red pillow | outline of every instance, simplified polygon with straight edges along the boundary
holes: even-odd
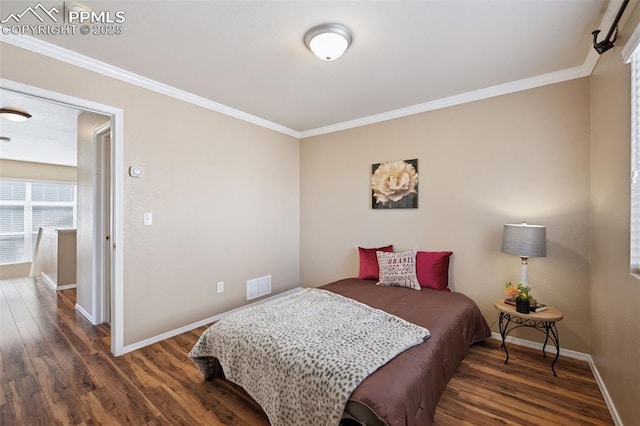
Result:
[[[426,252],[418,251],[416,255],[416,270],[418,281],[421,287],[430,288],[443,291],[451,291],[448,287],[449,263],[452,252],[447,251],[443,252]]]
[[[379,267],[376,253],[377,251],[388,252],[393,252],[393,245],[388,245],[388,246],[377,248],[365,248],[359,247],[359,272],[358,279],[365,280],[379,280]]]

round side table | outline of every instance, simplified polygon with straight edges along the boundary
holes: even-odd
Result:
[[[563,319],[563,313],[556,308],[548,306],[546,310],[539,312],[521,313],[516,311],[515,306],[505,303],[504,299],[495,300],[494,306],[499,312],[499,328],[502,340],[502,346],[506,355],[505,364],[507,364],[509,359],[509,355],[505,341],[509,333],[516,328],[527,327],[537,329],[545,334],[545,339],[542,350],[543,356],[546,357],[545,348],[550,339],[554,343],[556,350],[556,354],[551,366],[552,372],[556,377],[555,365],[559,357],[559,338],[556,323]]]

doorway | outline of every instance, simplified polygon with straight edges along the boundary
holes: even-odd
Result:
[[[121,109],[4,79],[0,79],[0,87],[18,94],[87,112],[108,117],[107,123],[100,127],[92,129],[91,136],[95,144],[95,158],[91,169],[95,168],[95,175],[90,177],[92,182],[90,192],[93,198],[92,224],[90,231],[90,237],[93,242],[91,266],[93,272],[90,279],[82,283],[78,280],[78,296],[80,292],[80,286],[90,294],[91,301],[83,306],[76,303],[76,310],[94,324],[109,322],[111,327],[111,352],[116,356],[124,353],[123,311],[123,252],[122,248],[123,232],[123,140],[124,136],[123,119],[124,114]]]

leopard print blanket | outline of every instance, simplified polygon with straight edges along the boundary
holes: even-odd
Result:
[[[241,386],[264,410],[273,426],[293,426],[297,425],[332,426],[338,425],[349,397],[355,388],[369,375],[403,351],[429,339],[429,330],[348,298],[321,289],[303,289],[298,292],[229,314],[206,330],[189,354],[207,379],[214,375],[212,357],[217,358],[227,379]]]

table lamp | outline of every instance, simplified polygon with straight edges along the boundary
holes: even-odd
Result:
[[[521,257],[521,283],[528,285],[527,265],[529,257],[546,257],[546,227],[538,225],[529,225],[524,222],[520,224],[505,224],[503,230],[502,252]]]

